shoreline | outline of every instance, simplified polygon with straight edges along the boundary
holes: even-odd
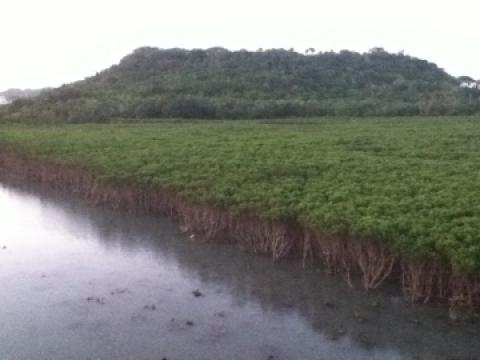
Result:
[[[304,228],[296,222],[287,222],[265,221],[253,216],[234,214],[228,210],[205,205],[192,203],[172,192],[136,184],[105,184],[100,182],[92,171],[78,166],[68,166],[24,156],[17,152],[3,152],[0,148],[0,181],[19,183],[36,183],[43,187],[66,193],[74,193],[93,205],[104,205],[114,209],[120,209],[132,212],[138,211],[167,217],[178,225],[180,231],[187,232],[200,239],[214,242],[231,241],[242,249],[252,253],[272,256],[273,261],[294,257],[305,264],[307,261],[320,265],[330,273],[342,275],[350,286],[359,283],[365,290],[380,288],[384,282],[391,282],[402,288],[405,299],[412,302],[432,302],[449,304],[451,318],[457,318],[461,312],[477,310],[480,306],[480,274],[458,274],[449,264],[439,259],[415,259],[404,256],[390,249],[383,242],[367,239],[358,239],[328,235]]]

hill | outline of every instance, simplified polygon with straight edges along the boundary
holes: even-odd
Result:
[[[389,53],[380,48],[373,49],[366,53],[358,53],[349,51],[302,54],[289,50],[277,49],[262,51],[231,51],[221,48],[213,48],[205,50],[161,49],[147,47],[136,50],[112,67],[84,80],[44,92],[35,99],[19,100],[3,108],[3,119],[69,122],[105,121],[114,118],[257,118],[334,115],[353,116],[444,115],[471,114],[479,111],[479,89],[461,86],[462,81],[448,74],[433,63],[406,55]]]

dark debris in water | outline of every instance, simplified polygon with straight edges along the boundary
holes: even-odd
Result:
[[[111,290],[111,295],[117,295],[124,294],[129,292],[129,289],[127,288],[118,288],[116,289],[112,291]]]
[[[192,291],[192,294],[196,297],[200,297],[204,296],[202,292],[200,290],[196,289],[197,290]]]
[[[87,301],[90,302],[94,302],[98,304],[102,304],[101,305],[105,304],[105,299],[103,297],[99,297],[89,296],[88,298],[87,296]]]
[[[171,318],[168,325],[169,330],[176,331],[184,331],[191,328],[195,325],[194,321],[190,320],[182,320],[174,318]]]

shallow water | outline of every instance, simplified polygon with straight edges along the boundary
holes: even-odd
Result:
[[[0,185],[0,359],[214,359],[462,359],[476,359],[480,354],[480,327],[476,323],[459,324],[448,322],[445,309],[432,306],[412,306],[404,303],[394,290],[366,294],[363,290],[350,289],[340,279],[327,276],[315,269],[304,270],[297,264],[286,263],[273,265],[270,259],[243,253],[228,245],[206,244],[178,233],[173,225],[165,220],[142,215],[134,215],[86,206],[80,201],[33,190],[21,190]],[[202,296],[193,296],[198,288]]]

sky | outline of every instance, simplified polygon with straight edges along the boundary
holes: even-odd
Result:
[[[254,0],[231,1],[225,0],[138,0],[132,1],[108,0],[0,0],[0,91],[10,88],[29,88],[52,87],[82,79],[119,62],[122,57],[141,46],[150,46],[162,48],[180,47],[189,49],[221,46],[232,50],[245,49],[293,48],[300,53],[311,46],[318,51],[338,51],[343,49],[364,52],[374,47],[382,47],[391,52],[403,51],[407,54],[432,61],[454,76],[467,75],[480,80],[480,2],[476,0],[401,0],[315,0],[270,1]]]

